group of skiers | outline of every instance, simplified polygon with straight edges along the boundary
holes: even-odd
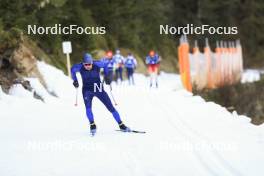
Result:
[[[93,97],[97,97],[105,106],[109,112],[111,112],[121,131],[126,132],[137,132],[134,130],[132,130],[123,123],[120,116],[118,112],[113,105],[110,98],[104,89],[104,83],[111,86],[111,81],[112,83],[115,73],[117,81],[123,81],[122,73],[124,67],[126,68],[129,84],[135,84],[133,74],[135,69],[137,65],[137,62],[135,58],[130,52],[126,58],[121,55],[120,50],[116,50],[115,56],[111,51],[107,52],[105,57],[98,61],[94,61],[92,57],[89,53],[84,54],[83,58],[81,63],[76,64],[72,66],[71,71],[73,82],[74,87],[77,89],[79,85],[76,73],[79,72],[81,76],[83,85],[82,90],[83,98],[86,109],[86,115],[90,123],[90,131],[91,135],[95,135],[97,127],[95,123],[93,114],[92,109],[92,103]],[[150,88],[155,83],[156,87],[158,87],[158,83],[157,76],[159,67],[160,59],[157,53],[151,50],[146,58],[146,62],[150,76]],[[101,68],[103,68],[104,78],[101,82],[100,74]]]
[[[113,80],[114,80],[118,83],[122,83],[123,81],[123,72],[124,68],[126,69],[126,73],[128,80],[129,85],[135,85],[134,76],[134,72],[137,66],[137,61],[135,57],[130,53],[125,57],[121,54],[119,49],[118,48],[113,56],[112,50],[107,52],[105,57],[101,59],[104,63],[106,63],[108,69],[108,73],[106,74],[104,73],[105,82],[106,81],[110,81],[110,85]],[[154,86],[158,87],[158,81],[157,77],[159,68],[160,61],[160,57],[155,51],[151,50],[147,56],[145,61],[148,69],[148,72],[150,76],[150,87]]]
[[[117,49],[115,53],[115,55],[113,55],[112,51],[109,51],[107,52],[105,57],[101,59],[107,65],[108,71],[107,76],[104,71],[104,77],[107,79],[104,81],[110,81],[110,85],[112,81],[116,79],[117,83],[122,83],[123,79],[123,70],[125,67],[126,71],[128,80],[130,85],[132,84],[135,85],[133,73],[137,66],[137,62],[134,56],[130,53],[128,53],[127,57],[122,56],[119,49]]]

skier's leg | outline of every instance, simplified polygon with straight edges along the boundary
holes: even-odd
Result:
[[[158,76],[159,75],[155,74],[155,80],[157,89],[158,87]]]
[[[155,74],[152,72],[150,76],[150,87],[152,87],[154,80]]]
[[[155,80],[156,88],[158,88],[158,65],[157,64],[155,65],[154,66],[153,79]]]
[[[155,65],[151,65],[151,78],[150,87],[152,87],[155,81]]]
[[[120,75],[120,68],[117,68],[116,73],[117,81],[116,79],[117,83],[118,85],[121,81],[120,78],[121,80]]]
[[[120,67],[120,77],[121,83],[123,81],[123,77],[122,72],[123,74],[123,69],[124,68]]]
[[[158,67],[156,65],[155,72],[155,78],[156,88],[158,88]]]
[[[129,72],[130,82],[131,85],[134,85],[133,70],[133,68],[129,68]]]
[[[131,79],[129,74],[128,79],[128,84],[131,85]]]
[[[92,111],[92,100],[94,95],[93,94],[91,91],[87,91],[83,90],[83,97],[86,109],[86,114],[88,119],[91,125],[92,124],[94,123],[94,117]]]
[[[126,73],[128,79],[129,77],[129,68],[126,68]]]
[[[118,124],[120,129],[125,132],[131,132],[131,129],[129,128],[124,124],[123,123],[121,119],[119,114],[113,106],[113,105],[108,95],[104,90],[103,92],[101,92],[96,95],[99,99],[107,108],[112,114],[114,118]]]
[[[131,81],[130,68],[127,68],[127,74],[129,85],[131,85]]]
[[[127,74],[129,86],[131,83],[130,72],[130,68],[127,68]]]
[[[96,93],[96,97],[101,101],[112,114],[117,123],[121,123],[122,122],[119,114],[114,107],[108,95],[105,91],[101,91],[103,92],[98,92]]]
[[[132,84],[135,85],[134,78],[134,68],[133,70],[132,68],[131,73]]]
[[[126,68],[126,74],[128,81],[129,84],[129,77],[128,68]]]
[[[110,85],[112,83],[114,75],[114,71],[113,70],[109,70],[106,75],[106,73],[104,73],[104,79],[106,82],[106,79],[109,83]]]
[[[152,86],[151,75],[152,77],[151,73],[152,75],[151,66],[152,65],[148,65],[148,71],[150,78],[150,87]]]
[[[118,67],[115,71],[115,75],[113,76],[115,81],[118,83]],[[109,72],[109,74],[110,74],[110,73]]]

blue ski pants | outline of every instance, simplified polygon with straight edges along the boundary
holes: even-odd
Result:
[[[83,92],[83,97],[86,109],[86,114],[88,119],[90,123],[94,123],[94,118],[92,110],[92,103],[93,97],[97,97],[105,106],[112,114],[117,123],[121,123],[121,119],[119,114],[115,108],[114,107],[108,95],[104,90],[100,91],[95,91],[95,92],[90,90],[84,89],[83,88],[82,94]]]

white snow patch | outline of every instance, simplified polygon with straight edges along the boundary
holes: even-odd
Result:
[[[244,71],[242,75],[241,83],[245,83],[249,82],[249,83],[253,82],[258,81],[260,80],[261,74],[260,70],[248,69]]]
[[[42,61],[37,63],[38,68],[44,79],[47,86],[47,88],[50,93],[54,93],[56,95],[61,98],[63,98],[71,96],[66,94],[74,94],[74,90],[72,86],[68,86],[72,84],[72,80],[68,77],[60,70],[59,70],[52,66],[46,64],[46,63]]]
[[[40,82],[39,79],[35,78],[24,78],[29,81],[31,86],[33,89],[37,94],[38,95],[42,98],[43,98],[45,102],[49,101],[55,98],[53,97],[55,96],[52,96]]]
[[[4,93],[2,90],[2,87],[0,85],[0,100],[3,99]]]
[[[12,86],[9,91],[9,95],[11,95],[22,98],[32,98],[33,96],[33,92],[31,92],[27,90],[20,84],[16,84],[12,85]]]

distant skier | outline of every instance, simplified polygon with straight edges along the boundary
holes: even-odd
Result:
[[[115,63],[113,59],[113,55],[112,51],[108,51],[106,54],[106,57],[101,59],[101,61],[105,64],[107,68],[107,73],[105,70],[104,73],[104,81],[107,83],[105,84],[111,85],[112,81],[113,81],[114,73],[114,67]]]
[[[137,62],[134,56],[130,53],[129,53],[125,60],[125,66],[127,71],[127,75],[129,83],[130,86],[132,84],[135,85],[134,78],[134,71],[137,65]]]
[[[154,53],[156,52],[152,50],[148,53],[150,54],[146,57],[146,63],[148,67],[148,71],[150,75],[150,86],[151,88],[154,82],[155,79],[156,88],[157,86],[158,88],[158,71],[160,62],[160,58],[158,54]]]
[[[79,85],[76,75],[77,72],[80,72],[83,84],[82,90],[83,98],[86,108],[86,114],[90,123],[90,131],[93,136],[96,132],[96,126],[94,121],[94,117],[92,111],[92,103],[93,97],[97,97],[105,106],[112,114],[115,120],[118,124],[120,129],[125,132],[130,132],[131,130],[127,126],[123,124],[119,114],[117,110],[114,107],[108,95],[105,91],[102,83],[100,77],[100,70],[102,67],[107,74],[108,70],[107,66],[104,62],[100,61],[93,61],[93,59],[91,55],[87,53],[88,54],[85,54],[83,58],[83,62],[78,64],[73,65],[71,69],[71,73],[74,87],[78,89]]]
[[[115,65],[115,72],[117,84],[120,81],[122,84],[123,78],[122,74],[123,74],[124,58],[120,53],[120,50],[118,49],[117,48],[116,53],[113,57],[113,58]]]

